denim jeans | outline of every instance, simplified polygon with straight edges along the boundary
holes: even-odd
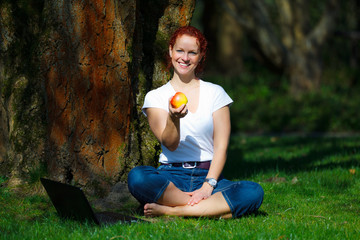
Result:
[[[131,193],[141,204],[152,203],[156,203],[163,193],[171,181],[180,191],[191,192],[200,188],[203,184],[209,170],[197,168],[189,169],[180,167],[176,167],[169,165],[162,165],[156,169],[156,168],[148,166],[139,166],[131,170],[128,176],[128,187]],[[262,203],[264,194],[262,187],[256,183],[248,181],[231,181],[220,177],[218,180],[218,184],[213,193],[221,192],[230,207],[233,217],[239,217],[245,214],[248,214],[258,210]]]

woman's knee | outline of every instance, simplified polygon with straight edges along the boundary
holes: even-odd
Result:
[[[131,170],[128,175],[128,188],[132,195],[142,203],[156,202],[159,197],[167,185],[169,181],[163,176],[158,172],[156,168],[148,166],[139,166]]]
[[[149,174],[147,174],[149,167],[147,166],[139,166],[134,168],[129,172],[128,177],[128,184],[130,191],[133,189],[143,185],[144,181],[147,181],[146,176]]]
[[[241,184],[242,185],[241,189],[242,190],[238,192],[242,195],[243,200],[245,198],[247,203],[260,207],[261,204],[263,200],[264,194],[263,187],[262,189],[261,185],[255,182],[247,181],[242,181]]]
[[[253,182],[253,188],[251,192],[252,192],[252,195],[250,197],[252,200],[256,205],[257,210],[261,205],[263,201],[264,195],[264,191],[260,184],[256,183]]]
[[[263,202],[264,192],[260,184],[253,182],[245,181],[241,181],[234,185],[234,188],[228,190],[224,193],[228,196],[232,209],[232,213],[234,217],[239,217],[243,215],[249,214],[258,210]]]

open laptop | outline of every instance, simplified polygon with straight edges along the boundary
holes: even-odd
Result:
[[[40,178],[41,182],[45,189],[51,201],[56,209],[59,216],[63,218],[71,219],[75,220],[93,222],[98,225],[111,224],[119,222],[125,223],[129,223],[144,222],[141,219],[113,212],[105,212],[95,213],[92,208],[85,195],[81,188],[66,184],[43,178]]]

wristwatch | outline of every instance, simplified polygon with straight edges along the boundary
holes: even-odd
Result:
[[[217,185],[217,180],[213,178],[206,178],[204,182],[206,182],[215,189]]]

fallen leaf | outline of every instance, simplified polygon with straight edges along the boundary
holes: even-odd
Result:
[[[267,182],[272,182],[277,183],[286,182],[286,179],[284,177],[280,177],[274,176],[276,177],[272,177],[264,181]]]
[[[297,177],[296,176],[292,179],[291,183],[294,184],[295,184],[299,181]]]

